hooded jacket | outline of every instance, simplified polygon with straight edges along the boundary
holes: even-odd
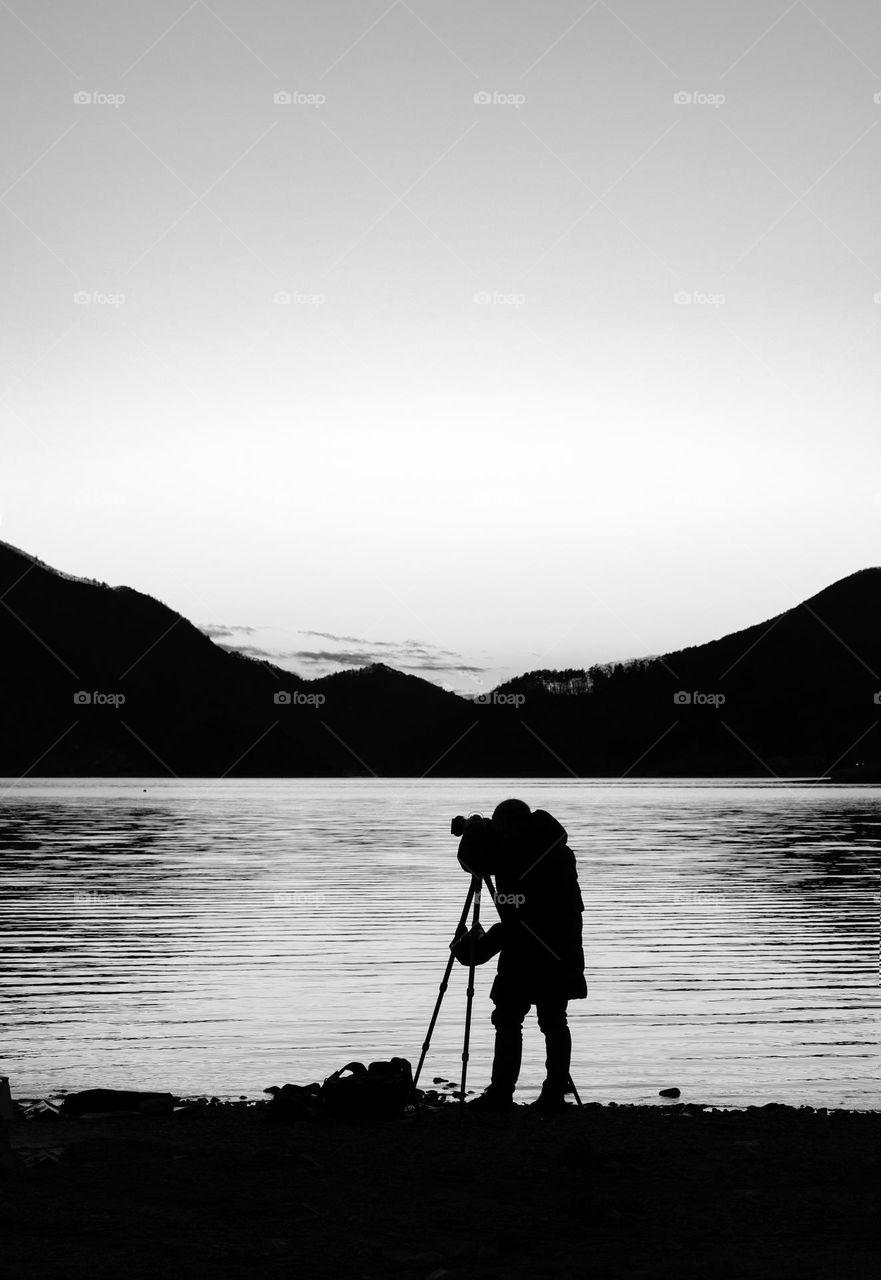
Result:
[[[547,999],[577,999],[586,997],[582,935],[583,902],[578,881],[575,858],[568,844],[567,832],[550,813],[540,809],[532,812],[529,827],[522,839],[500,841],[487,823],[468,825],[459,844],[458,861],[472,875],[495,876],[496,904],[500,919],[481,940],[477,957],[479,962],[499,953],[498,971],[489,995],[496,1003],[510,999],[534,1003]]]

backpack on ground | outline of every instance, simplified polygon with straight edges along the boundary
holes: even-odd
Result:
[[[412,1068],[408,1060],[396,1057],[388,1061],[371,1062],[367,1068],[361,1062],[350,1062],[327,1078],[322,1086],[320,1094],[325,1114],[331,1117],[352,1120],[390,1119],[402,1116],[411,1098],[413,1090]]]

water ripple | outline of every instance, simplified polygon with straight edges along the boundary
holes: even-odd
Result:
[[[344,780],[200,781],[24,779],[0,801],[2,1066],[20,1095],[102,1084],[251,1096],[270,1083],[319,1079],[352,1057],[418,1056],[467,886],[448,829],[453,812],[490,809],[508,793],[550,810],[568,827],[584,895],[589,999],[570,1006],[574,1042],[573,1075],[584,1098],[643,1101],[673,1083],[689,1098],[735,1105],[772,1100],[832,1106],[877,1107],[879,1067],[878,793],[872,788],[832,788],[808,784],[455,780]],[[427,1062],[428,1075],[458,1073],[464,1013],[464,971],[456,967]],[[479,1086],[488,1078],[491,1049],[489,968],[479,972],[469,1077]],[[526,1096],[542,1079],[543,1049],[532,1016],[527,1024],[522,1082]]]

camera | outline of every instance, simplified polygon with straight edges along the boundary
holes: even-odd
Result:
[[[460,814],[455,816],[451,821],[450,831],[453,836],[460,837],[464,834],[467,824],[476,825],[489,826],[489,820],[478,814],[473,814],[466,818],[465,816]]]

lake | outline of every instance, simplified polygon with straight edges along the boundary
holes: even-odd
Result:
[[[509,794],[551,811],[568,829],[586,905],[584,934],[589,999],[570,1004],[575,1082],[584,1100],[653,1101],[662,1087],[679,1086],[684,1100],[735,1106],[768,1102],[875,1108],[879,1105],[879,791],[873,787],[837,787],[807,782],[295,779],[288,780],[28,779],[0,781],[0,1074],[9,1074],[14,1096],[36,1096],[98,1085],[256,1098],[267,1085],[318,1081],[347,1061],[402,1055],[417,1061],[469,880],[458,865],[449,820],[457,812],[488,811]],[[422,1078],[459,1078],[467,970],[456,964]],[[468,1084],[481,1089],[490,1076],[492,963],[478,970]],[[543,1044],[532,1012],[526,1022],[520,1100],[532,1099],[543,1077]],[[493,904],[483,895],[482,920],[494,918]]]

